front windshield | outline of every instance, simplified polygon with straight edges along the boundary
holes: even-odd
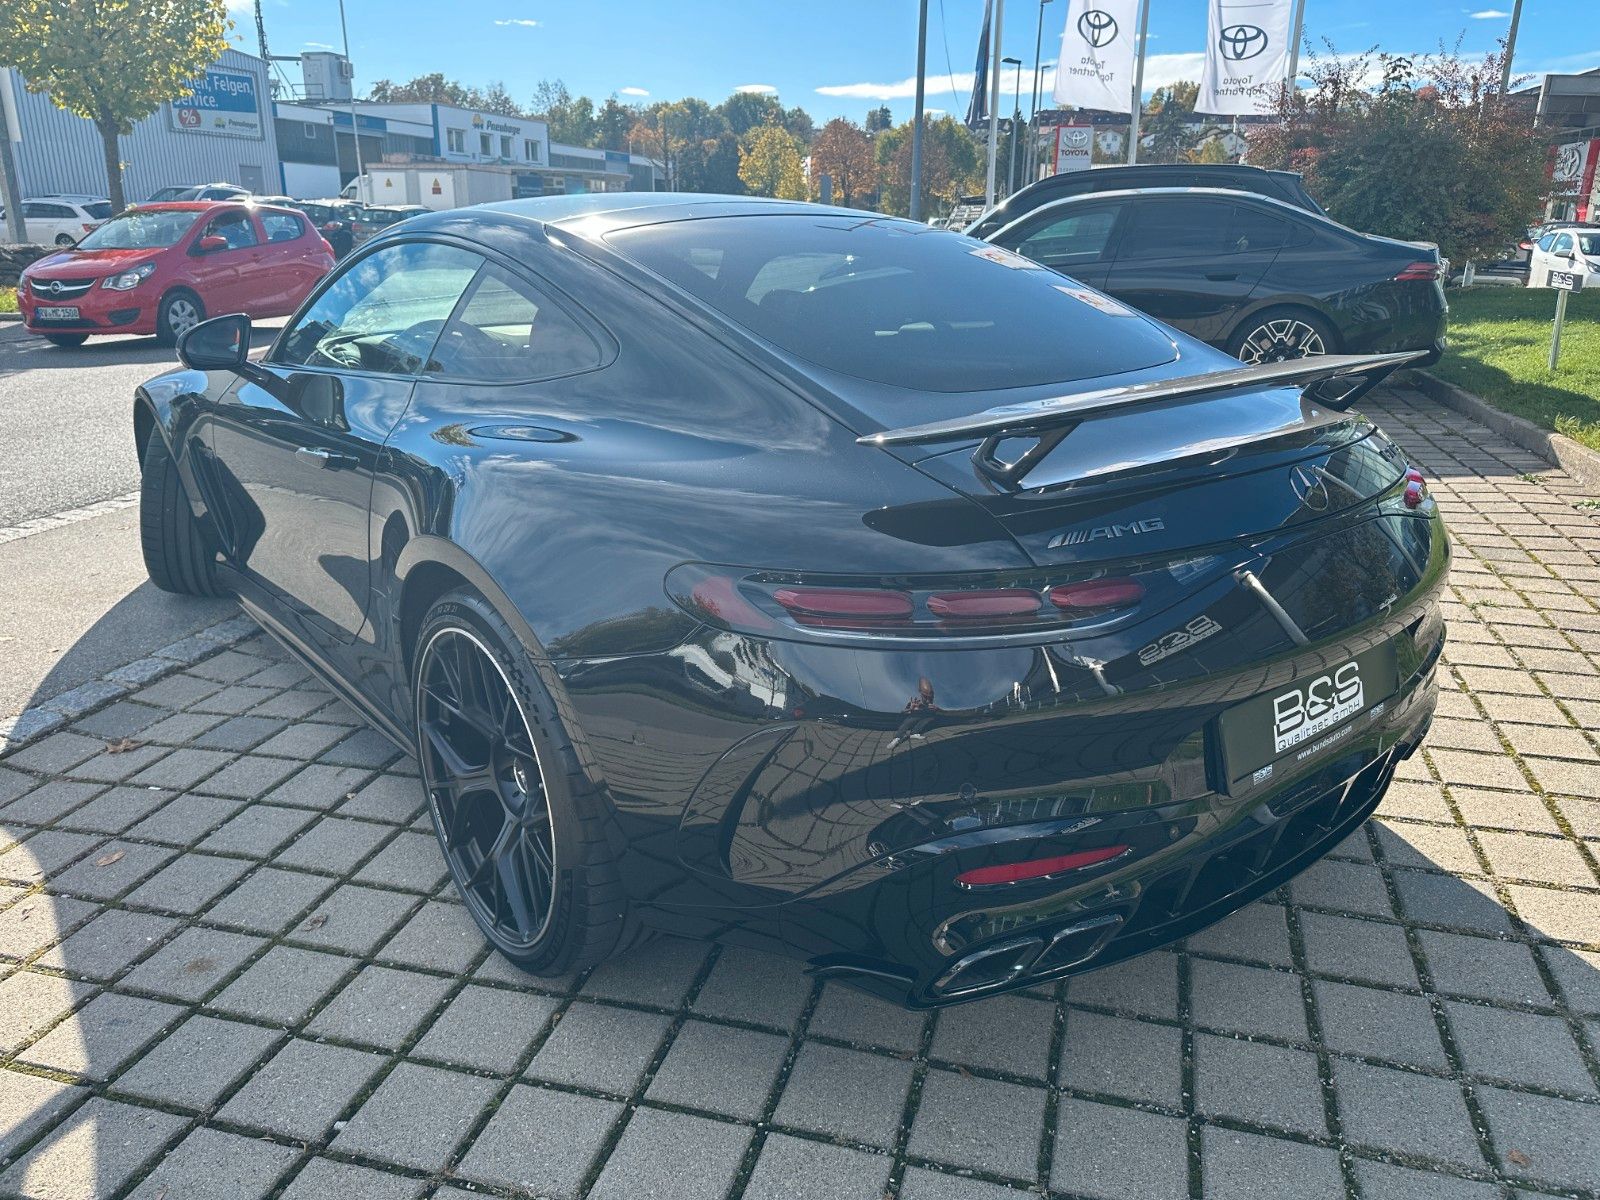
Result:
[[[163,211],[131,210],[105,222],[78,242],[77,250],[129,250],[166,248],[176,244],[193,225],[198,214],[189,210],[167,210]]]

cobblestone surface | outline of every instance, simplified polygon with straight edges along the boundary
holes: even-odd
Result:
[[[1600,1197],[1600,529],[1594,501],[1542,462],[1404,391],[1368,406],[1429,474],[1456,541],[1440,712],[1425,751],[1408,762],[1374,820],[1300,880],[1185,944],[1069,983],[931,1015],[906,1013],[760,955],[668,940],[572,980],[530,982],[491,960],[444,881],[411,767],[262,637],[237,624],[54,709],[50,726],[0,762],[0,1197],[655,1196],[982,1200],[986,1197]]]

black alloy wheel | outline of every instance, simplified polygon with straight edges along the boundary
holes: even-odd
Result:
[[[1252,321],[1237,339],[1235,356],[1248,365],[1280,362],[1330,353],[1330,337],[1309,314],[1275,313]]]
[[[551,920],[556,873],[554,828],[544,773],[523,709],[495,656],[473,632],[451,625],[435,630],[423,647],[419,662],[418,725],[422,774],[437,832],[452,876],[478,924],[498,949],[514,956],[527,954],[539,942]]]

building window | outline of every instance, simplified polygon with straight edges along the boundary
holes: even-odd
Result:
[[[480,133],[480,154],[484,157],[492,157],[492,139],[490,134],[486,133]]]
[[[525,139],[523,143],[524,159],[530,162],[537,162],[540,160],[539,143],[533,139]]]
[[[304,137],[308,140],[316,140],[318,136],[318,132],[319,126],[313,123],[305,122],[303,126]]]
[[[500,157],[509,161],[512,157],[512,143],[513,139],[509,136],[503,135],[500,138]]]
[[[465,154],[465,131],[459,128],[447,128],[447,148],[450,153]]]

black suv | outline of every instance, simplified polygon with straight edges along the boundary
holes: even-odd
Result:
[[[1253,192],[1326,217],[1324,209],[1308,194],[1298,173],[1238,164],[1152,164],[1104,166],[1049,176],[1019,190],[964,231],[980,240],[1042,205],[1070,197],[1094,193],[1143,188],[1201,187]]]

